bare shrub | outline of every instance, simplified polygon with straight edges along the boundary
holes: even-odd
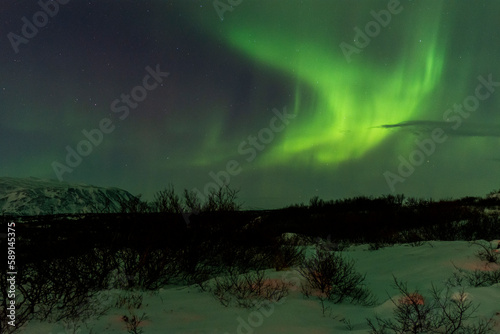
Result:
[[[296,245],[292,242],[285,240],[282,236],[277,239],[277,247],[276,254],[274,260],[274,266],[277,271],[294,266],[295,265],[303,262],[305,258],[304,251],[302,247]]]
[[[202,291],[207,291],[209,288],[208,280],[221,270],[211,266],[205,262],[197,262],[192,270],[184,271],[182,276],[184,280],[187,284],[195,284]]]
[[[477,287],[488,287],[500,283],[500,269],[488,271],[489,270],[481,270],[477,269],[472,271],[459,268],[455,266],[455,270],[456,269],[452,275],[452,277],[447,280],[447,285],[451,287],[455,287],[459,286],[462,287],[466,286]]]
[[[487,244],[477,241],[473,241],[470,245],[475,245],[480,247],[481,248],[477,251],[476,255],[481,261],[485,261],[489,263],[499,263],[499,253],[497,253],[494,247],[488,242],[487,243]]]
[[[42,321],[57,322],[67,319],[75,321],[80,320],[84,321],[91,318],[100,316],[104,314],[109,310],[110,306],[105,304],[105,300],[98,300],[105,296],[101,294],[101,290],[107,285],[107,278],[102,276],[100,271],[101,267],[94,264],[92,258],[88,258],[84,255],[79,257],[72,257],[65,259],[56,259],[37,265],[34,269],[45,284],[43,287],[45,291],[39,303],[35,308],[36,318]],[[34,288],[32,280],[29,284],[18,287],[23,295],[30,296]],[[46,276],[46,280],[42,278]]]
[[[29,321],[35,319],[50,322],[64,322],[75,330],[82,323],[92,318],[97,318],[107,312],[111,306],[107,302],[109,297],[100,291],[107,285],[108,266],[101,264],[96,264],[96,259],[91,253],[79,256],[41,261],[37,263],[27,263],[19,267],[16,279],[16,327],[11,327],[3,319],[7,319],[6,306],[7,298],[5,298],[0,306],[2,332],[10,333],[20,328]],[[3,287],[4,280],[7,284],[7,278],[0,274],[0,281],[1,292],[9,290]]]
[[[201,211],[201,204],[196,192],[192,190],[190,192],[186,189],[184,189],[184,197],[185,207],[189,212],[193,213],[197,213]]]
[[[316,246],[328,251],[343,251],[350,247],[351,246],[351,242],[347,240],[332,240],[331,238],[331,234],[329,234],[325,239],[318,237],[314,238],[314,242]]]
[[[16,295],[15,314],[15,319],[8,316],[12,313],[7,308],[11,307],[9,303],[10,287],[9,277],[6,270],[0,271],[0,333],[14,333],[22,328],[26,323],[34,318],[35,310],[35,306],[41,301],[43,294],[47,292],[42,279],[37,280],[36,271],[32,281],[27,274],[31,271],[26,268],[18,268],[18,274],[16,277],[16,288],[18,289],[24,285],[31,284],[33,289],[30,292],[29,298],[20,291],[17,291]],[[8,322],[13,320],[15,320],[15,326],[11,326]]]
[[[232,303],[240,307],[249,308],[264,300],[273,301],[278,301],[287,296],[289,289],[289,284],[283,282],[266,280],[265,275],[263,270],[254,271],[242,274],[235,268],[228,268],[227,274],[221,277],[215,278],[210,290],[212,294],[222,305],[227,307]]]
[[[154,199],[151,206],[154,211],[166,213],[180,213],[184,212],[180,197],[176,194],[173,185],[170,185],[163,190],[159,191],[154,195]]]
[[[178,266],[178,276],[180,280],[183,283],[188,285],[195,284],[203,291],[207,291],[207,281],[218,274],[222,273],[221,262],[220,256],[227,253],[231,254],[232,257],[237,257],[237,252],[230,252],[234,249],[228,247],[224,250],[219,251],[222,246],[221,245],[204,242],[199,242],[201,243],[187,245],[175,254],[175,260]]]
[[[116,260],[118,269],[116,273],[119,280],[115,280],[114,285],[118,283],[120,288],[131,289],[138,287],[148,290],[155,290],[162,286],[170,283],[170,281],[178,276],[180,270],[177,263],[175,253],[166,248],[162,249],[151,249],[139,250],[131,248],[125,248],[116,252]]]
[[[374,251],[391,246],[393,245],[385,242],[377,241],[375,242],[373,242],[369,243],[369,247],[368,250],[370,251]]]
[[[327,251],[317,247],[314,257],[305,261],[303,267],[299,268],[299,272],[306,280],[309,286],[313,289],[318,289],[321,293],[325,294],[328,300],[337,303],[348,301],[352,303],[359,303],[365,305],[371,305],[374,303],[373,296],[364,285],[365,276],[355,271],[354,265],[354,261],[345,258],[339,253]]]
[[[150,211],[150,208],[147,202],[141,200],[142,195],[140,194],[128,200],[122,199],[118,200],[120,208],[120,213],[146,213]]]
[[[417,247],[422,246],[425,242],[424,238],[423,237],[418,229],[412,229],[410,230],[404,230],[400,232],[399,233],[399,239],[400,239],[402,243],[406,243],[413,247]]]
[[[201,211],[206,212],[219,212],[238,211],[242,205],[235,202],[238,196],[239,189],[233,189],[226,185],[227,186],[220,187],[217,191],[213,190],[209,193],[205,203],[202,206]]]
[[[118,296],[116,303],[116,307],[126,307],[129,314],[122,316],[122,320],[125,322],[127,329],[130,334],[139,334],[143,333],[143,329],[138,326],[147,318],[145,311],[139,317],[135,312],[143,307],[143,297],[141,292],[130,291],[125,294]]]
[[[141,316],[138,316],[134,314],[133,313],[130,317],[126,315],[123,316],[122,319],[125,323],[129,334],[141,334],[143,333],[143,329],[138,327],[144,320],[148,319],[148,318],[144,312]]]
[[[479,306],[474,306],[468,298],[467,294],[463,289],[453,296],[449,289],[442,290],[437,288],[433,285],[430,291],[430,298],[423,297],[418,291],[410,292],[406,283],[400,282],[394,277],[395,287],[402,296],[397,299],[390,298],[395,306],[393,319],[383,319],[377,316],[374,321],[367,319],[371,334],[402,333],[472,333],[481,334],[491,332],[492,321],[481,321],[471,324],[469,320],[476,311]]]

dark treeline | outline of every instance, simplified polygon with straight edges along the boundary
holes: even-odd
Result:
[[[499,214],[500,200],[492,197],[487,198],[469,197],[453,200],[442,200],[436,201],[424,199],[406,198],[402,195],[388,195],[376,198],[368,197],[360,197],[338,200],[325,201],[315,197],[311,199],[309,205],[296,205],[281,211],[282,220],[275,216],[274,225],[279,219],[281,228],[290,229],[297,233],[322,237],[330,236],[331,240],[342,240],[361,243],[382,242],[392,243],[405,242],[413,242],[421,240],[460,240],[491,239],[500,234]]]
[[[211,203],[198,206],[196,211],[188,211],[168,198],[175,194],[171,192],[161,200],[167,213],[157,209],[144,210],[145,205],[138,202],[121,204],[125,210],[121,213],[97,213],[73,215],[52,215],[28,217],[16,217],[0,216],[0,224],[5,232],[9,221],[16,222],[16,260],[18,296],[18,324],[34,319],[55,321],[59,319],[84,316],[78,313],[91,310],[96,307],[91,302],[98,292],[110,288],[155,290],[166,284],[197,284],[202,290],[207,279],[229,272],[240,273],[270,268],[279,270],[296,265],[303,259],[303,250],[295,246],[318,242],[319,238],[326,239],[337,246],[358,243],[370,243],[372,249],[398,243],[417,245],[427,240],[491,240],[500,237],[499,209],[500,201],[495,198],[469,198],[437,201],[407,198],[401,195],[374,198],[364,197],[330,201],[313,198],[308,205],[295,205],[278,210],[238,211],[234,195],[216,198]],[[0,312],[6,312],[7,284],[6,271],[1,271],[0,278],[1,301]],[[2,323],[2,329],[11,328]]]
[[[177,250],[190,245],[198,245],[204,242],[212,244],[230,242],[242,242],[246,245],[253,242],[258,244],[278,238],[284,233],[296,233],[312,239],[328,237],[329,240],[353,243],[386,243],[415,242],[426,240],[464,240],[493,239],[500,235],[499,213],[500,200],[493,198],[469,198],[436,201],[388,195],[376,198],[362,197],[340,200],[324,201],[316,197],[311,199],[309,205],[296,205],[276,210],[244,211],[224,210],[175,213],[154,212],[102,213],[89,214],[22,217],[0,216],[2,227],[10,221],[23,221],[16,226],[19,256],[26,261],[79,253],[95,248],[120,249],[124,247],[143,248],[167,248]]]

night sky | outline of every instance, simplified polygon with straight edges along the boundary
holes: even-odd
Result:
[[[314,196],[326,199],[359,196],[403,193],[407,196],[441,198],[484,195],[500,187],[500,34],[498,1],[402,1],[302,0],[139,1],[19,0],[2,0],[0,7],[0,176],[25,177],[29,176],[123,188],[148,199],[171,182],[177,190],[197,188],[201,193],[215,186],[215,179],[239,189],[243,208],[274,208],[307,201]]]

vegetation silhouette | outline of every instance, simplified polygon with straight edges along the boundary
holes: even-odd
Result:
[[[358,243],[370,244],[372,250],[398,243],[406,243],[415,246],[429,240],[491,240],[500,236],[499,214],[500,198],[495,196],[440,200],[408,198],[404,196],[359,197],[326,201],[314,196],[308,205],[298,204],[277,210],[241,211],[241,204],[237,203],[238,191],[226,186],[212,192],[204,203],[193,193],[185,190],[180,197],[170,186],[156,194],[154,202],[143,202],[140,196],[120,204],[120,212],[101,212],[73,215],[52,215],[25,217],[0,216],[0,225],[6,227],[8,222],[16,221],[16,261],[18,268],[16,285],[19,289],[17,298],[16,323],[18,328],[30,320],[57,321],[64,319],[89,318],[106,312],[106,308],[96,307],[95,297],[102,291],[113,287],[128,290],[155,290],[167,284],[195,284],[203,291],[209,290],[225,304],[230,298],[220,290],[231,282],[254,289],[256,284],[243,284],[238,275],[247,275],[248,281],[263,282],[262,270],[272,268],[280,270],[295,266],[302,268],[303,276],[314,282],[327,276],[317,276],[320,268],[313,269],[314,264],[334,264],[350,275],[352,284],[341,295],[329,294],[328,298],[336,301],[353,300],[366,302],[371,293],[363,289],[363,276],[356,273],[349,262],[343,262],[341,256],[330,257],[329,252],[340,252],[346,245]],[[334,248],[321,252],[321,259],[306,266],[302,246],[325,238]],[[0,318],[7,319],[7,273],[3,270],[0,274]],[[479,255],[494,260],[494,246],[482,244]],[[457,272],[453,282],[474,281],[474,273]],[[334,279],[338,273],[334,270],[327,281],[321,281],[327,294],[329,284],[340,284]],[[239,290],[237,296],[247,295],[258,296],[260,292]],[[8,333],[14,329],[2,320],[1,325],[2,332]],[[498,283],[498,272],[486,280],[490,284]],[[207,284],[208,279],[222,277],[214,287]],[[282,286],[280,296],[286,295],[288,287]],[[379,318],[379,325],[390,326]],[[236,300],[237,305],[252,304]],[[267,291],[266,296],[273,296],[273,291]]]

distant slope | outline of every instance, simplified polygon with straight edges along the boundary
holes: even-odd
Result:
[[[135,197],[123,189],[97,187],[84,184],[71,184],[54,180],[48,180],[36,178],[22,178],[0,177],[0,214],[25,216],[25,215],[69,214],[76,213],[105,212],[119,212],[120,208],[120,202],[127,201]]]

